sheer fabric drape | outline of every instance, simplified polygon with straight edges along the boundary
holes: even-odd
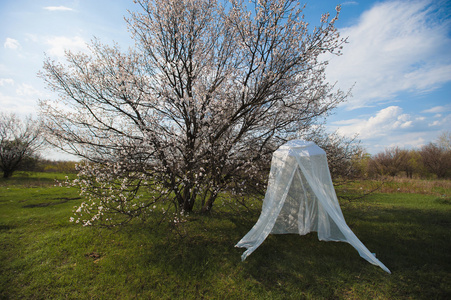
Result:
[[[242,255],[242,260],[246,259],[266,238],[270,234],[280,234],[295,233],[303,235],[313,231],[317,231],[319,240],[326,241],[342,241],[351,244],[358,252],[362,258],[390,273],[389,269],[372,254],[355,235],[347,225],[339,205],[330,175],[325,152],[312,142],[293,140],[280,147],[273,155],[267,190],[265,196],[260,217],[251,230],[237,243],[236,247],[248,248]]]

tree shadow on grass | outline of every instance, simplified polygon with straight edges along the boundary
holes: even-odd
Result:
[[[58,197],[60,198],[49,199],[47,200],[52,200],[52,202],[42,202],[40,203],[23,205],[22,207],[25,208],[29,208],[44,207],[57,205],[66,203],[72,200],[76,200],[83,199],[80,197]],[[25,202],[29,200],[24,200],[20,202]]]
[[[183,236],[173,233],[168,234],[168,224],[153,230],[143,228],[139,230],[148,230],[149,247],[142,253],[139,263],[158,271],[161,280],[172,281],[186,295],[205,297],[232,297],[242,299],[256,294],[275,299],[324,298],[445,298],[450,295],[451,288],[445,279],[450,277],[451,250],[450,212],[404,208],[382,209],[378,207],[364,215],[357,209],[348,208],[345,212],[346,219],[359,239],[393,272],[392,276],[362,259],[350,244],[339,242],[320,242],[315,232],[305,236],[293,235],[270,235],[256,251],[242,263],[241,256],[245,249],[233,247],[253,226],[258,217],[243,218],[231,213],[223,213],[212,216],[193,216],[191,222],[185,224]]]
[[[365,245],[372,251],[377,252],[379,257],[393,273],[390,277],[390,288],[398,297],[410,297],[426,299],[430,298],[437,299],[451,299],[451,278],[450,274],[451,266],[451,211],[445,208],[441,210],[435,209],[418,209],[402,207],[394,207],[388,208],[374,207],[362,217],[358,208],[346,210],[346,214],[353,225],[352,229]]]
[[[390,208],[388,209],[378,208],[373,211],[375,212],[366,214],[364,218],[358,218],[359,210],[348,210],[347,214],[353,225],[355,234],[369,247],[379,248],[381,252],[392,267],[393,271],[402,271],[403,268],[411,268],[420,267],[426,264],[435,265],[440,268],[447,267],[449,271],[451,268],[451,231],[451,211],[445,211],[405,208]]]
[[[394,274],[389,275],[359,257],[357,251],[345,243],[319,242],[315,232],[302,237],[294,235],[270,235],[265,241],[247,260],[247,269],[260,282],[268,286],[277,286],[283,283],[290,285],[299,285],[306,289],[310,289],[313,295],[319,297],[342,297],[345,292],[355,289],[354,285],[361,284],[363,289],[360,296],[375,296],[370,294],[366,295],[364,285],[373,286],[378,283],[388,296],[423,298],[446,298],[451,296],[450,273],[451,267],[451,211],[445,211],[402,208],[393,208],[387,209],[375,208],[373,213],[367,214],[361,219],[359,209],[346,211],[347,219],[353,224],[352,229],[357,236],[372,252],[376,252],[378,257]]]
[[[0,178],[0,187],[3,186],[21,186],[25,188],[44,187],[52,186],[56,183],[54,178],[50,178],[32,177],[22,175],[18,175],[8,178]]]

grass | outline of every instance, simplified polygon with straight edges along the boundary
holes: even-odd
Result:
[[[433,180],[411,179],[403,177],[388,177],[381,180],[358,180],[348,183],[344,187],[340,187],[340,192],[346,192],[355,193],[372,191],[376,191],[380,193],[396,193],[419,194],[442,196],[446,195],[450,196],[451,190],[451,180]]]
[[[74,206],[80,203],[76,189],[54,187],[54,179],[64,179],[62,174],[19,174],[11,180],[0,180],[0,299],[66,299],[324,299],[451,299],[451,200],[447,189],[442,194],[382,193],[373,194],[359,201],[343,203],[342,209],[348,224],[365,245],[392,271],[391,275],[361,259],[353,248],[345,243],[319,242],[314,232],[305,236],[291,235],[271,235],[244,263],[239,260],[244,249],[233,247],[253,226],[259,215],[258,207],[250,213],[223,208],[208,215],[190,215],[190,220],[177,230],[167,224],[157,226],[151,222],[133,224],[118,231],[96,228],[81,227],[67,221]]]

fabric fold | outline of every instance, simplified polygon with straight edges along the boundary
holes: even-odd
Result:
[[[248,248],[242,255],[242,260],[244,260],[261,245],[269,234],[279,234],[296,233],[302,235],[316,231],[320,241],[340,241],[349,243],[357,250],[360,256],[372,264],[381,267],[384,271],[391,273],[389,269],[368,250],[347,225],[341,210],[332,182],[327,162],[326,153],[313,142],[298,140],[292,140],[280,147],[273,154],[267,189],[259,218],[251,230],[237,243],[236,247]]]

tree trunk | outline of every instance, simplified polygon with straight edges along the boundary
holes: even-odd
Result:
[[[194,205],[194,203],[195,201],[189,198],[188,199],[184,201],[183,205],[180,207],[184,210],[182,211],[188,212],[192,212]]]
[[[13,172],[10,170],[4,170],[3,173],[3,178],[7,178],[11,177]]]
[[[202,208],[201,212],[204,213],[209,213],[211,210],[214,202],[217,196],[217,194],[212,194],[205,203]]]
[[[181,192],[177,194],[177,198],[178,204],[180,209],[186,212],[192,212],[195,202],[196,197],[196,193],[189,191],[194,188],[190,185],[186,185]]]

